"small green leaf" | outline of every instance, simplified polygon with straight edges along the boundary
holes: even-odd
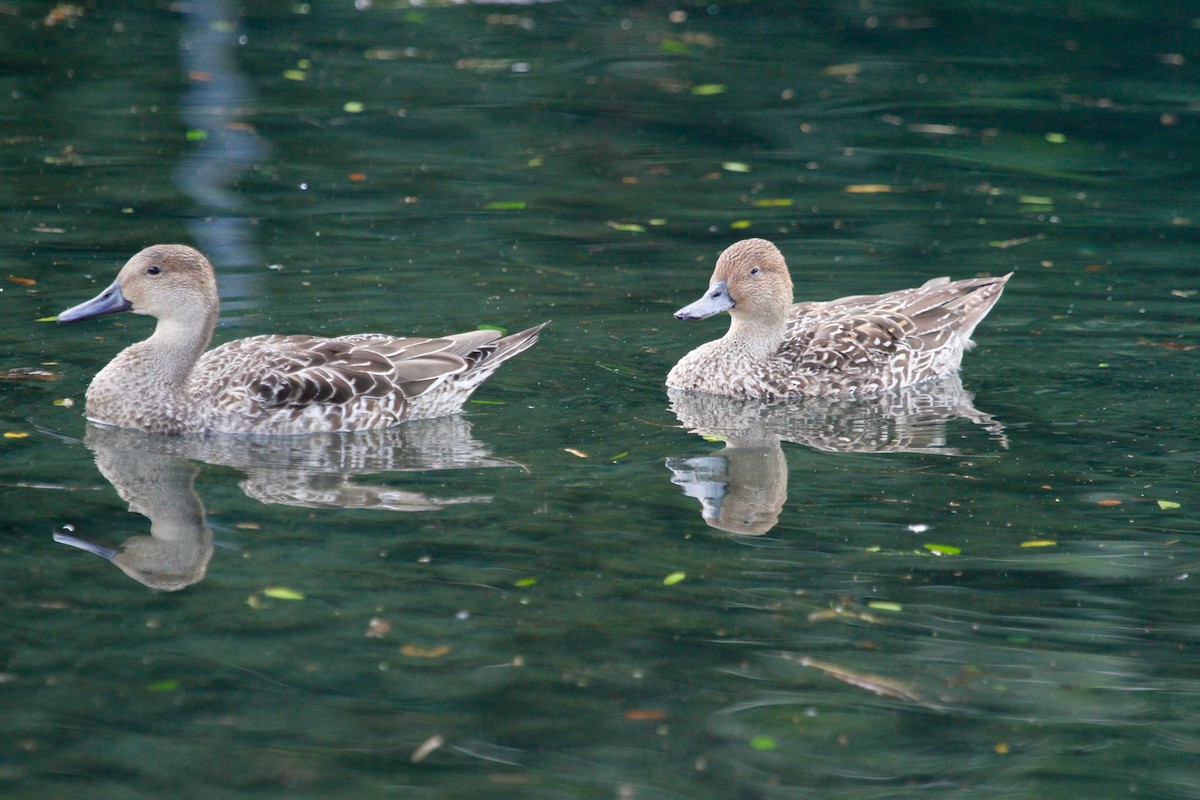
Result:
[[[667,586],[672,586],[681,582],[686,579],[686,573],[682,571],[677,571],[669,574],[663,580],[663,584]]]
[[[1047,142],[1054,144],[1064,144],[1067,139],[1064,134],[1056,132],[1047,132],[1044,137]]]
[[[513,585],[520,588],[530,587],[536,585],[537,579],[533,577],[524,577],[526,578],[521,578],[515,581]]]
[[[707,96],[725,93],[728,88],[723,84],[699,84],[691,88],[691,94],[698,96]]]
[[[1164,500],[1158,500],[1157,503],[1161,510],[1169,510],[1181,508],[1181,504],[1176,502]]]
[[[185,134],[187,141],[205,141],[208,137],[208,132],[202,129],[188,129]]]
[[[751,171],[751,167],[747,164],[743,162],[723,162],[721,167],[727,171],[745,173]]]
[[[527,203],[524,201],[494,201],[484,205],[484,210],[523,210],[527,208]]]
[[[775,750],[777,746],[776,742],[772,737],[764,735],[760,735],[753,737],[750,741],[750,745],[752,749],[763,751]]]
[[[794,205],[794,201],[789,198],[764,198],[753,201],[753,205],[757,207],[789,207]]]
[[[178,681],[168,679],[151,683],[146,687],[148,691],[155,692],[166,692],[178,690],[179,686]]]
[[[297,69],[291,69],[284,71],[283,76],[286,79],[296,81],[305,81],[307,78],[307,74],[305,71]]]
[[[731,229],[740,230],[746,229],[751,226],[751,222],[748,220],[737,220],[730,224]]]
[[[877,610],[898,612],[902,611],[902,605],[898,603],[886,601],[871,601],[867,603],[868,607]]]
[[[343,109],[346,113],[356,114],[364,111],[365,107],[362,102],[354,101],[349,101],[344,104]]]
[[[961,553],[961,549],[952,545],[929,543],[923,545],[925,549],[936,555],[942,556],[947,555],[956,555]]]

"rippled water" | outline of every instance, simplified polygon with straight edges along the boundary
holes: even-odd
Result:
[[[1200,797],[1196,469],[1198,188],[1195,167],[1200,19],[1168,6],[1008,3],[446,4],[0,5],[0,187],[3,370],[42,368],[58,381],[0,380],[0,549],[5,567],[0,652],[0,792],[6,797],[994,797]],[[553,318],[540,343],[489,380],[464,415],[379,434],[282,442],[168,439],[88,429],[80,413],[86,383],[119,347],[149,332],[144,318],[112,318],[64,327],[39,321],[98,292],[132,252],[160,240],[197,244],[217,263],[227,312],[218,339],[270,331],[439,333],[487,324],[518,328]],[[723,322],[677,323],[670,313],[701,294],[717,253],[749,234],[774,239],[789,259],[800,299],[903,288],[936,276],[1016,273],[955,382],[868,404],[811,403],[798,412],[673,404],[661,381],[678,356],[721,331]]]

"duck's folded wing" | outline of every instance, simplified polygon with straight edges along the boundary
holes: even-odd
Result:
[[[450,338],[399,338],[369,335],[359,335],[334,339],[302,337],[279,337],[259,364],[259,370],[250,385],[251,395],[263,406],[299,406],[313,404],[344,404],[359,398],[380,398],[397,394],[410,398],[417,396],[445,377],[461,372],[469,365],[457,352],[457,343]]]

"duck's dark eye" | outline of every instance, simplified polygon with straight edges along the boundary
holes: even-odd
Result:
[[[151,275],[158,275],[161,271],[161,267],[155,265],[148,268],[147,273]]]
[[[759,267],[753,267],[750,271],[751,276],[756,276],[760,274],[761,271]]]

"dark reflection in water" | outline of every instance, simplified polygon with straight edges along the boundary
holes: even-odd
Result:
[[[198,470],[191,461],[233,467],[247,473],[239,485],[246,495],[261,502],[313,508],[347,508],[410,512],[436,511],[449,505],[491,501],[491,496],[436,497],[384,484],[363,484],[353,479],[365,474],[514,466],[513,462],[493,458],[486,447],[471,436],[469,423],[458,415],[353,434],[329,434],[298,437],[242,437],[231,435],[166,437],[90,424],[84,441],[94,453],[98,469],[133,511],[150,519],[150,536],[136,534],[117,546],[100,545],[78,535],[75,526],[64,526],[53,539],[105,557],[128,575],[153,589],[178,590],[202,580],[213,552],[212,539],[194,483]]]
[[[761,535],[773,529],[787,499],[787,464],[780,442],[787,441],[825,452],[963,454],[962,448],[949,445],[948,426],[953,420],[964,420],[982,428],[998,447],[1009,447],[1002,423],[973,406],[973,395],[963,389],[960,376],[956,375],[866,398],[825,397],[810,398],[799,404],[764,403],[672,389],[668,391],[672,410],[685,428],[702,436],[725,440],[725,449],[708,456],[667,458],[673,482],[702,503],[702,516],[708,525],[736,534]]]

